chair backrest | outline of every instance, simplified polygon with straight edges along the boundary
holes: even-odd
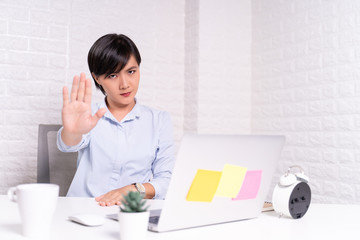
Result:
[[[62,125],[53,125],[39,124],[38,141],[38,155],[37,178],[37,183],[54,183],[60,185],[60,189],[59,196],[65,196],[67,192],[72,180],[76,170],[77,158],[77,153],[64,153],[58,150],[56,143],[57,133],[61,126]]]

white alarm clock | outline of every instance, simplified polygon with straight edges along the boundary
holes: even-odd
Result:
[[[311,190],[308,184],[309,179],[304,173],[303,169],[299,166],[295,165],[290,167],[284,175],[280,178],[279,182],[275,187],[273,193],[272,201],[274,210],[282,216],[287,216],[296,219],[303,217],[308,210],[310,205],[311,199]],[[297,168],[300,171],[293,173],[292,170]]]

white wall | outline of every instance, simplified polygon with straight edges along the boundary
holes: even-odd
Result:
[[[315,202],[342,203],[360,203],[360,97],[359,64],[360,23],[359,19],[360,2],[356,0],[248,0],[219,2],[214,0],[150,1],[137,1],[23,0],[11,1],[1,0],[0,8],[0,193],[4,193],[8,187],[19,183],[36,181],[37,127],[39,123],[60,123],[61,89],[64,84],[70,84],[73,74],[83,71],[88,73],[86,59],[88,49],[99,36],[109,32],[122,32],[133,38],[142,53],[141,84],[138,96],[142,103],[168,111],[172,114],[177,143],[185,131],[208,133],[248,133],[285,134],[288,138],[273,184],[277,181],[279,176],[292,164],[301,164],[310,178]],[[94,94],[95,102],[102,98],[99,91]]]
[[[70,86],[73,75],[84,71],[89,76],[87,64],[87,52],[95,40],[109,32],[124,33],[134,40],[142,54],[141,77],[138,99],[141,103],[171,112],[175,133],[175,139],[178,144],[184,131],[203,132],[246,133],[250,132],[250,38],[251,12],[250,0],[230,1],[219,8],[219,1],[192,0],[170,1],[165,0],[147,1],[121,1],[117,0],[101,1],[75,0],[22,0],[12,1],[0,0],[0,190],[0,194],[5,193],[8,188],[17,184],[36,181],[36,168],[38,123],[61,123],[61,109],[62,103],[61,90],[64,85]],[[102,94],[94,89],[94,102],[102,99]]]
[[[140,88],[138,98],[141,103],[160,109],[166,110],[171,113],[177,141],[181,138],[183,129],[184,95],[184,31],[185,1],[170,2],[165,0],[149,1],[85,1],[75,0],[51,1],[45,0],[25,1],[0,1],[0,166],[0,193],[5,193],[8,187],[21,183],[36,181],[36,168],[38,123],[61,123],[62,88],[65,84],[70,85],[73,75],[84,71],[90,77],[87,65],[87,53],[93,42],[101,36],[109,32],[124,33],[134,40],[142,55]],[[100,91],[95,91],[93,100],[98,102],[102,97]]]
[[[229,134],[250,133],[251,101],[251,0],[228,0],[223,3],[213,0],[186,0],[185,61],[185,131],[191,131],[201,133],[222,133]]]
[[[360,203],[360,62],[359,48],[360,38],[360,0],[331,0],[281,1],[253,0],[252,5],[253,28],[252,73],[252,129],[254,133],[281,133],[287,135],[287,143],[274,182],[292,164],[301,164],[310,177],[314,202],[343,203]]]
[[[223,2],[202,0],[199,5],[199,29],[198,33],[199,43],[198,62],[199,60],[198,105],[198,132],[203,133],[220,133],[233,134],[250,133],[251,129],[250,121],[251,113],[250,109],[251,105],[251,0],[228,0]]]

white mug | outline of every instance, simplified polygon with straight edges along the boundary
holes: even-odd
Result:
[[[23,184],[13,187],[8,190],[8,196],[11,201],[18,203],[22,224],[23,235],[27,237],[36,237],[36,238],[45,236],[49,233],[51,226],[53,216],[56,208],[59,191],[59,186],[54,184],[35,184]]]

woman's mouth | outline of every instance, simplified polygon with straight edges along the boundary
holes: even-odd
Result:
[[[128,93],[119,94],[124,97],[128,97],[131,93],[132,92],[126,92]]]

